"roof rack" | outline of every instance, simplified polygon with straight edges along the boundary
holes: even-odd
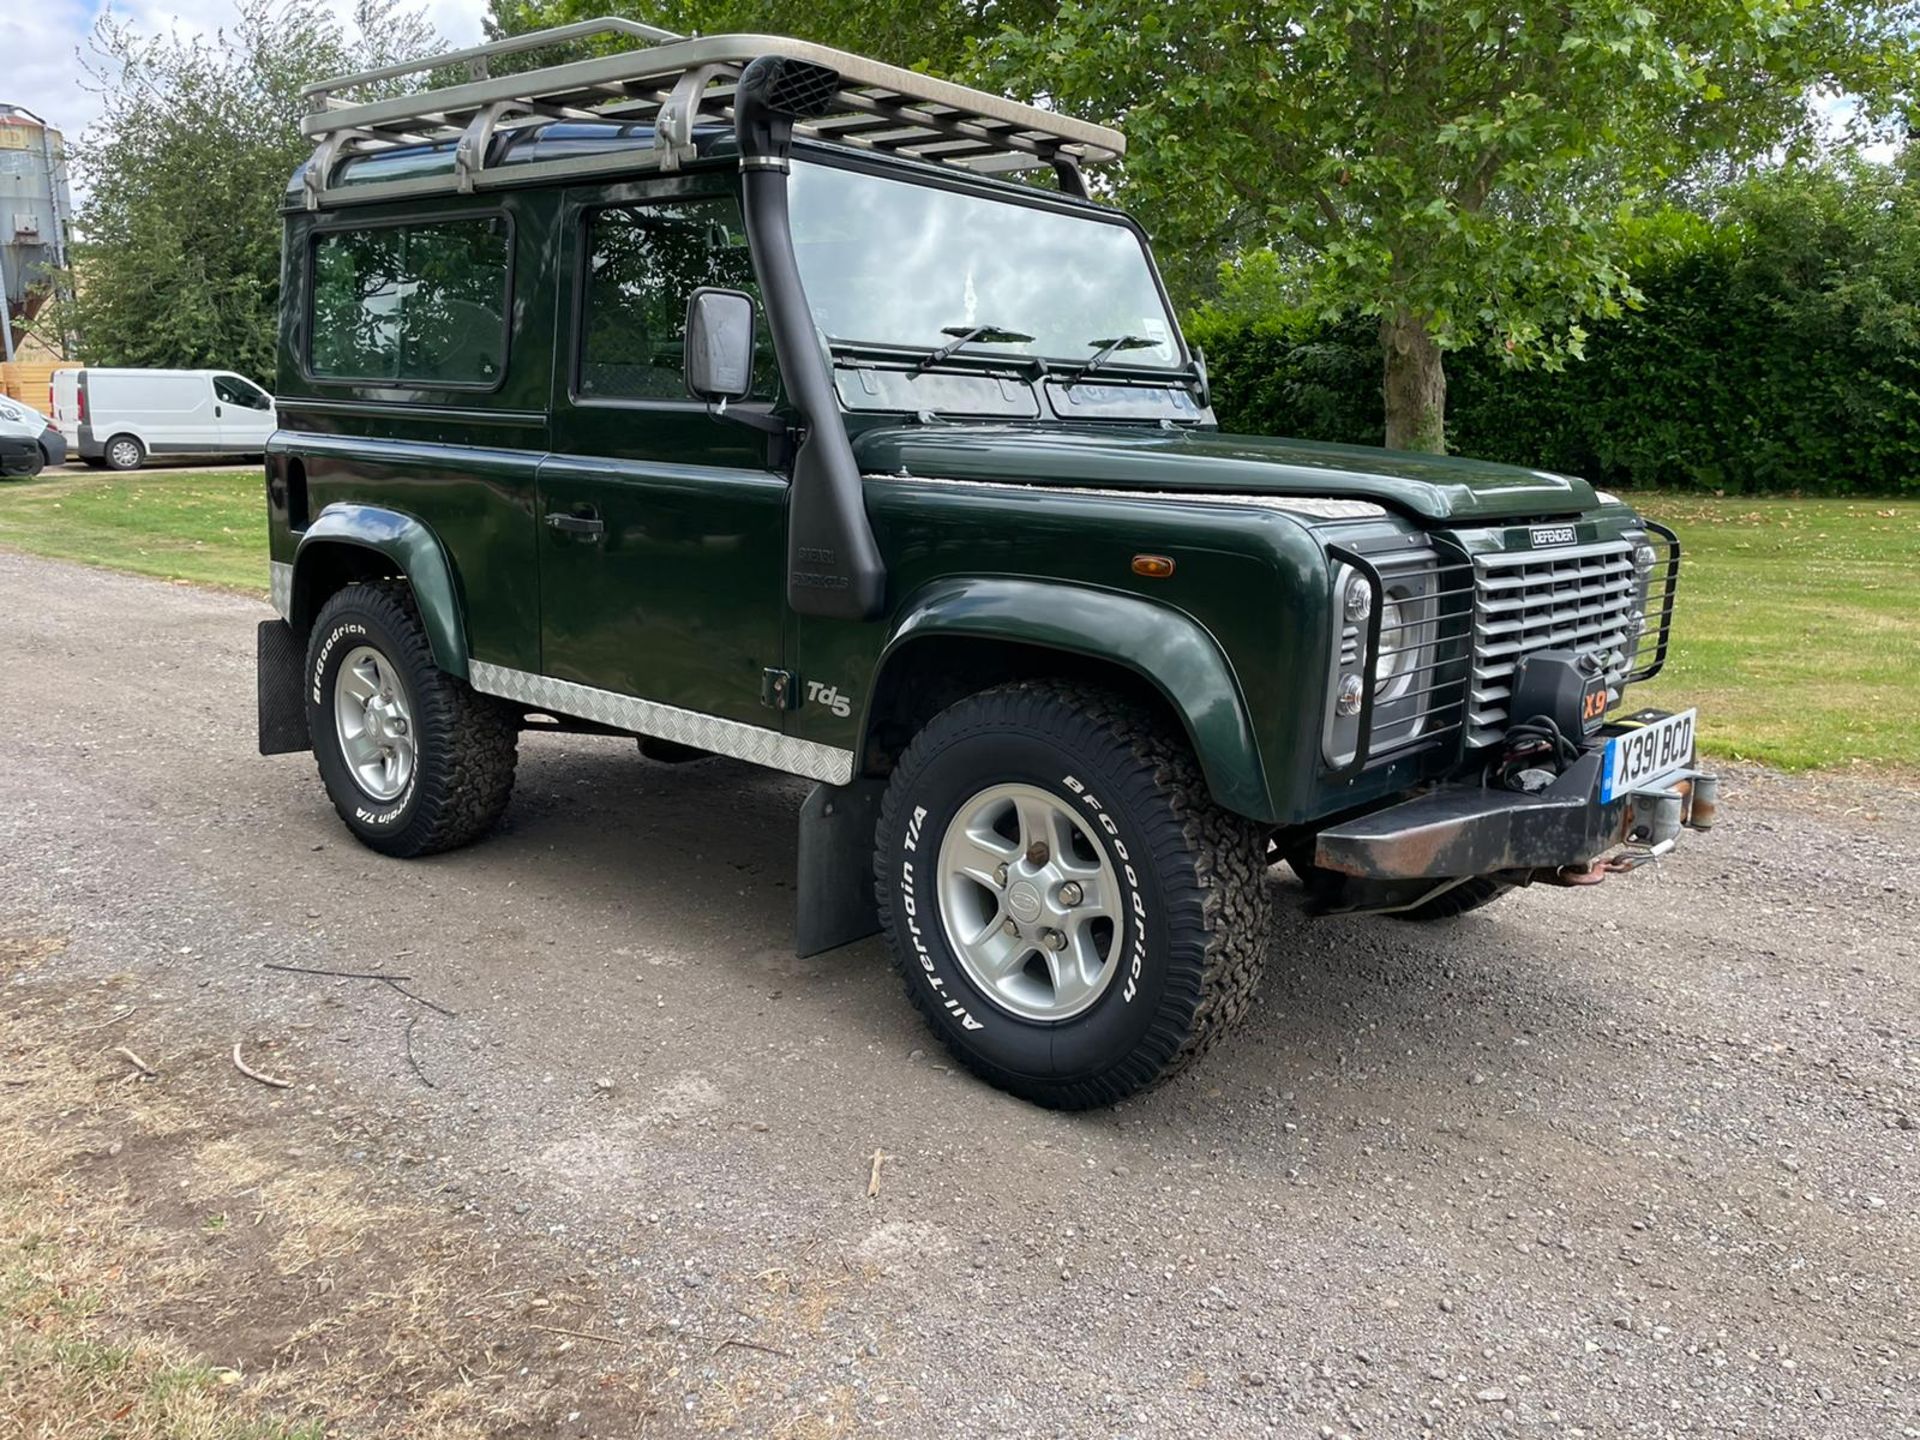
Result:
[[[990,174],[1053,168],[1077,183],[1079,166],[1117,160],[1126,149],[1120,132],[831,48],[783,37],[743,34],[688,38],[633,21],[604,18],[544,30],[435,57],[321,81],[302,90],[309,107],[301,130],[317,147],[303,180],[308,208],[341,199],[355,202],[597,173],[677,169],[695,157],[694,128],[700,121],[732,123],[734,85],[750,61],[771,54],[834,71],[839,85],[823,112],[793,127],[800,136]],[[509,166],[488,166],[495,136],[555,120],[612,122],[654,127],[651,150],[573,155]],[[453,145],[453,172],[337,187],[332,184],[342,161],[406,148]],[[492,78],[490,63],[506,55],[612,36],[640,43],[637,48]],[[409,78],[442,86],[357,102],[341,94]],[[445,83],[458,67],[472,77],[461,83]]]

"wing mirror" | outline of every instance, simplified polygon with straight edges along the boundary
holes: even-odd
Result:
[[[739,291],[705,287],[695,290],[689,300],[685,337],[685,378],[690,394],[724,411],[728,402],[745,398],[751,390],[755,331],[755,305],[751,296]]]

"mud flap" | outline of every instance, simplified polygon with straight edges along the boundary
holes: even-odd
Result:
[[[800,811],[796,896],[795,954],[805,958],[879,933],[879,922],[874,890],[874,847],[884,781],[857,780],[843,787],[816,783]]]
[[[259,751],[263,756],[311,750],[302,684],[305,665],[305,646],[290,624],[278,619],[260,622],[257,633],[257,703]]]

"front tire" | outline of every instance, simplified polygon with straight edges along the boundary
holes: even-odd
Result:
[[[517,755],[516,719],[503,706],[437,667],[409,588],[402,582],[349,585],[327,600],[310,634],[304,685],[309,728],[320,775],[339,816],[362,842],[382,854],[410,858],[455,848],[479,838],[495,824],[510,798]]]
[[[1120,697],[1050,682],[1019,682],[970,696],[935,717],[908,746],[888,784],[879,827],[876,873],[882,929],[912,1001],[957,1059],[986,1081],[1043,1106],[1074,1109],[1110,1104],[1169,1077],[1197,1057],[1248,1009],[1269,944],[1271,911],[1257,827],[1214,805],[1185,739]]]

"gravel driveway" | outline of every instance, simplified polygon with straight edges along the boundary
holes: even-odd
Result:
[[[330,811],[307,757],[254,755],[252,644],[260,603],[0,554],[0,932],[70,933],[61,978],[133,971],[143,997],[185,1026],[230,1027],[280,1045],[276,1064],[391,1115],[396,1142],[352,1155],[371,1170],[400,1169],[485,1225],[559,1236],[615,1300],[606,1327],[746,1335],[767,1349],[686,1345],[653,1433],[1031,1435],[1665,1435],[1920,1436],[1920,802],[1868,784],[1731,773],[1718,832],[1691,837],[1659,868],[1588,891],[1535,890],[1442,926],[1288,919],[1249,1024],[1176,1082],[1107,1113],[1051,1115],[991,1091],[944,1064],[872,941],[803,962],[788,947],[797,783],[722,761],[663,767],[614,739],[531,737],[503,831],[475,849],[421,863],[388,862],[353,844]],[[446,1016],[377,984],[263,970],[262,962],[402,974]]]

